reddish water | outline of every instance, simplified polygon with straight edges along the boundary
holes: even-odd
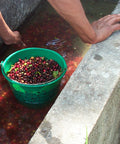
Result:
[[[43,16],[42,21],[38,18],[41,16],[37,16],[35,20],[30,23],[31,20],[28,20],[28,23],[21,26],[20,31],[22,35],[23,41],[26,43],[27,47],[42,47],[54,50],[61,54],[65,59],[68,67],[68,69],[61,83],[60,90],[61,91],[69,79],[71,75],[75,70],[82,59],[82,57],[80,51],[78,51],[77,46],[75,48],[73,41],[77,36],[75,32],[72,29],[62,18],[55,14],[56,15],[48,15],[48,12],[44,12],[44,14],[40,12],[40,13],[36,15],[41,15]],[[37,110],[27,108],[20,104],[19,103],[15,98],[7,82],[3,76],[0,71],[0,110],[1,108],[0,115],[0,144],[27,144],[40,124],[52,105],[54,103],[51,103],[51,105],[45,107]],[[14,45],[11,46],[8,46],[9,51],[7,49],[5,54],[4,52],[3,58],[15,51],[21,49],[26,47],[22,47],[21,47]]]

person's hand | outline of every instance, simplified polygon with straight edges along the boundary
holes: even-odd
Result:
[[[19,32],[17,31],[13,31],[13,44],[17,44],[21,43],[22,39],[21,41],[21,36]]]
[[[16,44],[20,47],[23,48],[21,47],[26,47],[26,44],[22,41],[20,33],[17,31],[12,32],[14,33],[14,38],[15,38],[12,44]]]
[[[102,41],[109,37],[112,33],[118,30],[120,30],[120,14],[111,14],[113,15],[108,15],[104,17],[99,19],[99,20],[96,21],[91,24],[93,28],[96,33],[96,41],[95,43]]]
[[[5,39],[3,39],[4,43],[7,45],[15,44],[19,44],[22,43],[21,36],[19,32],[17,31],[11,31],[11,29],[8,35],[7,35]]]

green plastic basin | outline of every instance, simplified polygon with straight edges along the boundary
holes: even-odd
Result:
[[[65,74],[67,69],[67,66],[65,61],[63,57],[58,53],[52,50],[47,49],[43,48],[32,47],[30,48],[26,48],[15,52],[8,56],[5,60],[1,62],[1,70],[4,77],[5,77],[9,84],[12,90],[14,95],[17,99],[19,102],[28,107],[33,108],[38,108],[47,104],[51,102],[56,97],[58,93],[61,80]],[[46,57],[46,58],[55,60],[61,67],[62,69],[62,74],[56,79],[52,81],[44,83],[45,84],[26,84],[20,83],[11,79],[7,76],[7,73],[12,65],[16,63],[20,58],[23,59],[28,59],[32,56]]]

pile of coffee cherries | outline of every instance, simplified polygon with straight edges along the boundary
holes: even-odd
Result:
[[[44,83],[50,81],[51,81],[57,78],[61,75],[62,71],[61,67],[60,66],[56,61],[52,59],[48,59],[44,57],[40,57],[36,56],[38,57],[32,57],[28,59],[19,59],[15,64],[11,66],[10,70],[7,72],[7,76],[11,79],[12,79],[21,83],[28,84],[35,84]]]

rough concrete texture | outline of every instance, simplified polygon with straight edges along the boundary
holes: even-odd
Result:
[[[119,131],[120,123],[120,113],[119,115],[120,101],[119,97],[120,95],[120,83],[119,79],[120,75],[120,32],[118,31],[113,34],[106,40],[100,43],[93,45],[87,53],[82,61],[76,70],[73,74],[63,90],[50,110],[30,141],[29,144],[85,144],[86,134],[86,128],[89,136],[89,144],[119,144],[120,134],[120,129]],[[120,13],[120,1],[117,6],[113,13]]]
[[[105,106],[103,111],[91,133],[89,137],[89,144],[120,144],[120,111],[119,113],[120,107],[120,79],[115,88],[115,89],[107,102],[107,104]]]
[[[42,0],[0,0],[0,11],[1,11],[4,18],[9,27],[13,30],[14,30],[19,27],[26,18],[36,7],[40,2]],[[1,40],[0,42],[1,44]]]

